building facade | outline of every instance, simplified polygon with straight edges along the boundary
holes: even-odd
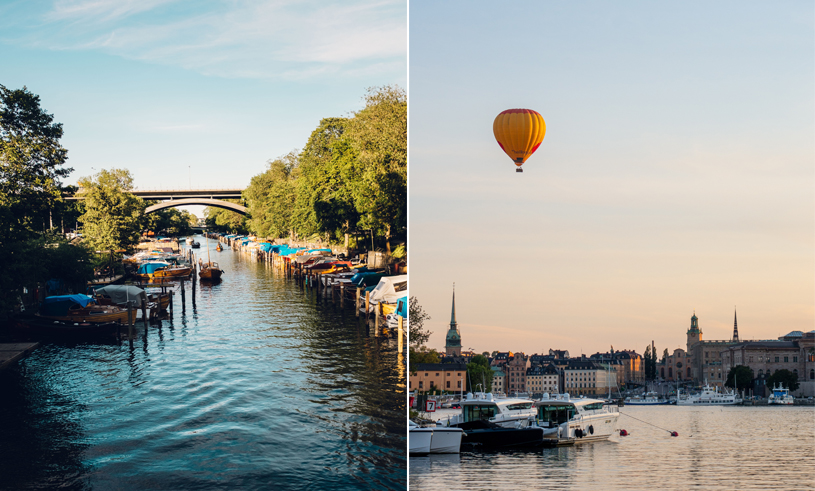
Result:
[[[703,340],[703,333],[699,325],[695,310],[691,320],[691,325],[686,334],[687,338],[687,353],[690,359],[690,378],[698,382],[706,382],[713,386],[722,387],[727,378],[727,374],[722,365],[721,352],[729,347],[739,343],[737,321],[734,313],[734,331],[732,340],[719,340],[709,341]]]
[[[534,365],[527,369],[526,379],[527,389],[528,393],[533,397],[537,398],[541,397],[543,393],[554,394],[559,393],[559,385],[560,371],[551,363],[546,365]]]
[[[606,395],[611,389],[613,392],[616,382],[616,373],[606,369],[598,363],[589,359],[569,360],[564,370],[564,391],[571,395],[600,396]]]
[[[439,391],[460,392],[464,390],[466,377],[466,364],[418,364],[416,373],[409,376],[409,391],[417,390],[422,392],[435,391]]]
[[[530,366],[529,357],[521,352],[516,352],[512,358],[507,362],[503,369],[506,375],[505,385],[507,394],[514,394],[526,392],[528,391],[526,379],[527,370]]]

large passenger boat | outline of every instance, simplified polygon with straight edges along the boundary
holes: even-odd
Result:
[[[687,397],[680,396],[677,400],[677,405],[699,406],[702,405],[717,405],[715,406],[740,404],[743,401],[739,395],[731,391],[720,392],[717,387],[713,387],[708,384],[706,384],[700,393],[687,395]]]
[[[635,396],[627,398],[624,400],[625,405],[630,405],[634,406],[639,405],[666,405],[671,404],[669,400],[660,398],[656,392],[649,392],[641,396]]]
[[[556,435],[550,434],[552,438],[565,439],[573,439],[577,443],[608,439],[615,432],[619,413],[617,406],[607,405],[602,400],[585,398],[573,398],[568,393],[551,396],[545,393],[540,401],[535,402],[537,424],[547,429],[552,429],[556,430]]]

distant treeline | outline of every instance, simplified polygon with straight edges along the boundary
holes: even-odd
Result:
[[[254,177],[243,194],[243,200],[249,211],[248,218],[224,209],[206,208],[208,226],[217,230],[256,234],[262,237],[304,239],[316,236],[338,242],[361,240],[373,236],[391,253],[392,240],[405,241],[407,225],[407,104],[405,92],[401,88],[387,86],[368,90],[365,108],[346,118],[336,117],[323,119],[313,132],[301,151],[295,151],[269,162],[266,171]]]

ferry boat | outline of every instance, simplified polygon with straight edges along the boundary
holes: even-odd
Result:
[[[781,385],[773,388],[773,394],[770,395],[768,399],[768,404],[773,405],[790,405],[794,404],[794,397],[789,394],[789,389],[783,387],[783,385]]]
[[[741,397],[731,391],[720,392],[717,387],[713,387],[707,384],[702,389],[701,394],[690,394],[685,397],[680,396],[677,400],[677,405],[688,405],[692,406],[707,405],[714,405],[718,406],[725,405],[734,405],[742,403]]]
[[[634,406],[639,405],[667,405],[671,402],[665,399],[661,399],[656,392],[648,392],[643,397],[635,396],[627,398],[624,400],[625,405],[630,405]]]
[[[568,439],[573,439],[575,443],[580,443],[608,439],[616,430],[617,421],[619,417],[619,411],[617,406],[605,404],[603,400],[586,398],[571,398],[568,393],[556,395],[552,397],[545,393],[540,401],[534,403],[536,410],[537,424],[547,429],[554,429],[555,433],[547,438]]]

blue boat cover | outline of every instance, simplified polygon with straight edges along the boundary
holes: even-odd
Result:
[[[331,252],[331,249],[312,249],[307,251],[308,253],[325,252]]]
[[[149,263],[144,263],[138,268],[137,273],[140,274],[153,274],[157,270],[161,268],[171,266],[165,262],[147,262]]]
[[[407,297],[402,297],[397,300],[397,305],[396,314],[404,318],[407,318],[408,312],[408,301]]]
[[[93,299],[89,296],[81,294],[74,294],[70,295],[65,295],[46,297],[40,309],[41,314],[49,316],[64,316],[72,306],[78,304],[83,307],[87,306]]]

